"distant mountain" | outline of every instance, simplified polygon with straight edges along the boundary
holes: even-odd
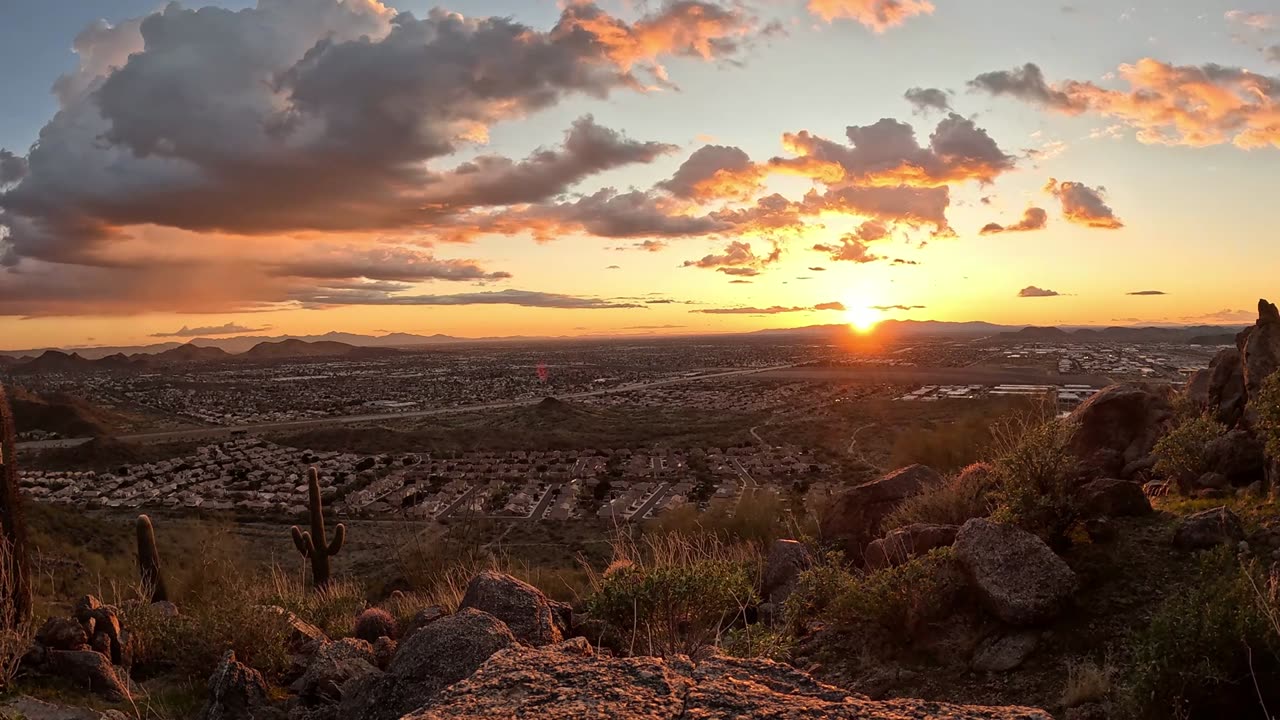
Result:
[[[136,354],[134,360],[151,364],[179,363],[194,362],[204,362],[225,360],[233,357],[223,349],[216,347],[202,347],[187,343],[152,355]]]
[[[1018,326],[1007,326],[978,321],[961,322],[900,320],[887,320],[878,324],[872,333],[878,337],[980,337],[1018,329]],[[791,328],[768,329],[747,333],[748,336],[811,338],[818,339],[837,339],[856,335],[855,331],[847,324],[831,324]]]
[[[1023,342],[1045,341],[1050,342],[1114,342],[1143,343],[1234,344],[1235,333],[1241,328],[1216,326],[1162,327],[1151,326],[1147,327],[1127,327],[1081,328],[1066,330],[1056,327],[1030,327],[1014,332],[1004,332],[995,337],[1000,340]]]
[[[13,366],[9,371],[15,375],[34,374],[62,374],[86,371],[95,368],[94,361],[90,361],[75,353],[67,353],[56,350],[47,350],[36,357]]]
[[[297,339],[290,339],[277,342],[262,342],[255,345],[237,357],[251,360],[317,357],[373,357],[397,353],[395,349],[382,347],[360,347],[346,343],[334,341],[316,341],[310,342]]]

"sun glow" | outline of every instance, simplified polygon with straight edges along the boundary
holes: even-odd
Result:
[[[881,318],[881,311],[860,303],[846,303],[845,317],[850,326],[858,333],[864,334],[873,330]]]

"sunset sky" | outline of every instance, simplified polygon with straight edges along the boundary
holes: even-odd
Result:
[[[270,0],[166,5],[155,0],[2,0],[0,4],[0,339],[3,348],[148,343],[203,335],[414,332],[467,336],[687,333],[899,318],[1038,324],[1233,323],[1249,320],[1256,298],[1280,295],[1280,239],[1273,205],[1280,182],[1280,12],[1273,0],[1190,1],[734,0],[460,1],[442,8],[414,0]]]

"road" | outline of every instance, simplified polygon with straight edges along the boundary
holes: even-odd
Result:
[[[563,483],[550,484],[544,495],[528,517],[534,520],[541,520],[549,506],[557,495]]]
[[[470,500],[481,487],[478,485],[473,485],[454,502],[443,511],[437,514],[437,518],[441,519],[449,517],[462,505]]]
[[[637,521],[642,521],[647,513],[663,499],[670,485],[662,482],[650,497],[639,509],[629,516],[628,520]]]
[[[520,407],[537,404],[543,397],[407,412],[354,415],[250,425],[229,426],[131,434],[116,436],[119,440],[140,443],[227,438],[237,434],[286,431],[329,426],[339,426],[358,423],[417,418]],[[634,384],[556,396],[562,400],[572,400],[713,379],[784,370],[795,366],[794,364],[727,371]],[[88,442],[92,438],[69,438],[57,440],[30,441],[17,444],[19,449],[44,449],[75,446]]]

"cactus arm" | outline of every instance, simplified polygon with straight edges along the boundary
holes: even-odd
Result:
[[[303,531],[297,526],[293,526],[291,530],[293,541],[300,554],[305,558],[310,558],[313,553],[313,543],[309,532]]]
[[[136,524],[137,538],[137,554],[140,574],[143,587],[151,592],[151,602],[169,601],[168,594],[161,570],[160,559],[155,539],[154,527],[149,517],[144,514],[138,516]]]
[[[340,523],[334,528],[334,536],[327,549],[327,554],[331,556],[338,554],[344,543],[346,535],[346,529],[344,524]]]

